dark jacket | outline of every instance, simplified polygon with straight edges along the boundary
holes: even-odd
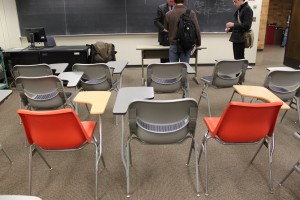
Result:
[[[187,9],[186,6],[182,5],[175,5],[174,9],[166,14],[165,23],[165,27],[169,32],[169,41],[171,45],[176,45],[177,43],[177,29],[179,20],[181,15],[185,13]],[[201,44],[201,38],[200,31],[200,27],[198,22],[196,13],[192,10],[191,9],[190,16],[190,17],[194,24],[197,32],[197,46],[200,46]]]
[[[164,27],[164,23],[165,15],[169,10],[168,4],[167,3],[163,3],[165,4],[162,4],[158,6],[156,16],[154,20],[154,23],[158,30],[158,41],[161,45],[164,41],[163,40],[163,34],[168,34],[164,32],[163,31]]]
[[[230,30],[232,33],[230,39],[231,42],[236,43],[244,43],[244,32],[245,32],[251,29],[253,16],[253,12],[251,8],[248,4],[248,2],[245,2],[245,3],[241,5],[239,9],[234,13],[234,28],[233,26]],[[241,24],[239,23],[238,18],[238,13],[240,18]]]

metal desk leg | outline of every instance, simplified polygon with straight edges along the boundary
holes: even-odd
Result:
[[[142,85],[145,85],[144,72],[144,51],[142,50],[141,52],[142,56],[141,54],[142,58],[142,67],[141,65],[142,69]]]
[[[79,103],[75,102],[75,111],[78,115],[79,113],[78,108],[78,104]],[[77,94],[77,86],[75,86],[75,95],[74,96],[78,95]]]
[[[196,83],[196,84],[200,85],[199,84],[197,73],[197,69],[198,57],[198,51],[196,48],[195,55],[195,77],[194,75],[193,79]]]
[[[121,142],[121,155],[123,164],[125,168],[126,174],[127,190],[126,188],[127,192],[127,193],[126,197],[130,197],[129,190],[130,190],[129,187],[129,162],[128,153],[125,156],[125,152],[126,150],[128,151],[128,147],[126,147],[124,143],[125,131],[125,115],[122,115],[122,127],[121,131],[122,129]]]

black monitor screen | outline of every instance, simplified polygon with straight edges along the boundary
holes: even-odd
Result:
[[[31,44],[35,42],[47,42],[45,30],[43,27],[39,27],[35,28],[25,28],[25,30],[27,34],[27,38],[28,42],[32,43]]]

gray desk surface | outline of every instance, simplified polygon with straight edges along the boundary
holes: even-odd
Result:
[[[268,71],[281,70],[288,71],[292,71],[296,70],[296,69],[289,67],[268,67],[267,69]]]
[[[59,74],[65,71],[65,70],[68,66],[70,64],[66,63],[52,63],[54,64],[49,64],[50,68],[54,70],[55,70],[55,74]]]
[[[125,115],[127,112],[129,104],[133,101],[136,100],[150,99],[154,98],[154,91],[153,87],[124,87],[119,89],[113,109],[113,114],[120,115]]]
[[[187,66],[187,73],[190,74],[196,74],[196,72],[194,68],[192,67],[187,63],[185,63]]]
[[[141,50],[142,58],[142,83],[144,84],[145,79],[144,76],[144,59],[163,58],[168,58],[168,56],[169,46],[153,45],[141,45],[136,47],[136,50]],[[197,48],[193,55],[191,55],[191,58],[195,58],[195,68],[194,78],[193,78],[196,83],[199,84],[198,78],[197,75],[198,55],[198,51],[200,50],[207,49],[207,47],[205,47],[199,46],[201,47],[197,47]]]
[[[170,46],[164,46],[160,45],[156,44],[158,45],[140,45],[136,47],[136,50],[163,50],[167,49],[168,51],[169,47]],[[201,47],[197,47],[197,50],[207,49],[207,47],[205,47],[199,46]]]
[[[17,195],[0,195],[0,199],[3,200],[42,200],[41,198],[33,196]]]
[[[0,105],[4,100],[5,99],[12,93],[12,90],[0,90]]]
[[[80,71],[73,72],[74,71],[70,72],[63,72],[58,75],[58,78],[62,79],[60,80],[64,80],[68,81],[67,87],[76,87],[81,78],[83,74],[83,72],[78,72]]]
[[[126,66],[127,66],[128,62],[129,61],[124,61],[120,60],[122,61],[110,61],[107,63],[106,63],[109,67],[114,69],[113,72],[113,74],[121,74]]]

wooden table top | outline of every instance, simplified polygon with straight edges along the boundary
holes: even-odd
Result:
[[[256,98],[262,100],[266,102],[283,102],[281,109],[285,110],[290,109],[290,107],[278,97],[266,88],[261,86],[257,86],[241,85],[234,85],[233,87],[237,93],[238,93],[242,96]]]
[[[110,91],[81,91],[83,92],[79,92],[73,100],[74,102],[78,103],[82,103],[91,104],[92,108],[91,106],[90,114],[99,114],[99,115],[103,114],[108,103],[111,93]]]

